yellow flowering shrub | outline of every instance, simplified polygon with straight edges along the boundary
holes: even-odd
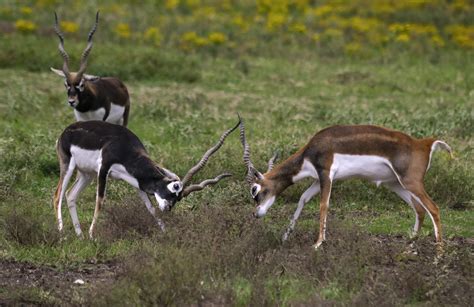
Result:
[[[63,31],[67,33],[74,33],[78,31],[79,27],[80,26],[76,23],[71,21],[60,21],[60,26]]]
[[[173,10],[178,6],[180,1],[178,0],[166,0],[165,4],[165,8],[169,10]]]
[[[299,33],[305,33],[307,32],[307,28],[304,24],[300,23],[297,22],[290,25],[289,30],[290,32]]]
[[[279,13],[269,13],[267,17],[266,28],[269,31],[274,31],[280,29],[286,23],[287,19],[286,15]]]
[[[181,38],[183,44],[182,46],[186,49],[190,49],[192,46],[201,47],[209,45],[210,41],[207,38],[199,36],[196,32],[192,31],[193,32],[187,32],[182,35]]]
[[[456,24],[457,25],[452,25],[445,28],[446,32],[457,45],[463,48],[474,49],[474,26],[467,26]]]
[[[218,32],[213,32],[208,35],[208,40],[212,43],[218,45],[223,43],[226,42],[227,38],[224,33]]]
[[[360,52],[362,49],[362,45],[358,42],[350,42],[344,46],[344,51],[349,54],[355,54],[360,53]]]
[[[147,41],[152,43],[155,45],[159,46],[161,42],[162,38],[162,35],[158,27],[150,27],[146,29],[143,36],[146,42]]]
[[[395,40],[399,42],[405,43],[410,41],[410,36],[408,34],[404,33],[397,35],[395,39]]]
[[[20,8],[20,12],[25,15],[30,15],[32,12],[33,11],[31,7],[28,7],[24,6]]]
[[[125,39],[129,39],[131,36],[131,30],[129,25],[125,23],[118,23],[114,30],[118,37]]]
[[[22,19],[20,19],[15,22],[15,27],[18,31],[26,33],[35,31],[37,28],[36,24],[31,21]]]

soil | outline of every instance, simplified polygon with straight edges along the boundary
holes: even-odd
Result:
[[[121,269],[120,265],[116,263],[87,264],[75,269],[62,270],[51,266],[40,265],[40,266],[28,263],[0,260],[0,306],[6,304],[34,304],[37,300],[28,293],[28,290],[36,289],[39,294],[51,297],[51,303],[60,302],[79,303],[84,295],[91,293],[90,289],[97,286],[114,282]],[[82,280],[83,284],[76,282]]]

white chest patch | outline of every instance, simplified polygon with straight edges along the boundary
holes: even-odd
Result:
[[[78,169],[83,172],[88,173],[97,173],[99,169],[101,162],[101,150],[89,150],[83,149],[77,146],[71,145],[71,153],[75,160]]]
[[[333,180],[353,178],[364,178],[374,182],[378,185],[384,182],[389,182],[398,181],[398,178],[389,160],[382,157],[370,155],[358,155],[334,154],[333,161],[331,168],[330,175]]]
[[[80,112],[76,110],[74,110],[75,117],[77,121],[83,121],[98,120],[102,121],[105,114],[105,110],[104,108],[100,108],[100,109],[94,111],[84,112]]]
[[[319,178],[317,172],[312,163],[305,159],[304,160],[300,171],[297,175],[293,176],[292,181],[295,182],[296,182],[303,179],[307,177],[311,177],[317,179]]]

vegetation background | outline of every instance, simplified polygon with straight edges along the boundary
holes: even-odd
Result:
[[[267,0],[69,1],[43,0],[17,1],[3,0],[0,7],[0,304],[134,304],[273,305],[378,304],[391,305],[434,304],[473,305],[474,193],[473,155],[474,133],[474,4],[468,0],[357,0],[353,1]],[[318,129],[335,124],[376,124],[404,131],[416,137],[435,136],[447,141],[455,150],[455,160],[438,152],[426,177],[426,189],[440,207],[447,248],[443,256],[436,256],[431,221],[427,219],[418,238],[409,238],[415,213],[391,192],[362,181],[339,182],[334,189],[328,221],[328,243],[316,253],[310,247],[317,234],[318,198],[307,205],[289,242],[282,244],[280,238],[308,181],[289,188],[262,221],[251,218],[253,205],[243,179],[245,174],[237,133],[231,137],[196,180],[228,169],[234,176],[179,203],[174,211],[164,216],[168,232],[159,232],[133,190],[122,182],[113,182],[108,188],[106,205],[100,217],[97,240],[77,240],[65,208],[65,233],[58,235],[51,203],[59,172],[53,144],[63,129],[75,119],[67,104],[63,81],[48,70],[62,65],[57,49],[58,40],[53,31],[53,10],[58,12],[73,67],[77,64],[97,9],[101,14],[87,73],[103,76],[116,76],[125,81],[130,91],[132,104],[129,128],[139,136],[157,162],[183,175],[223,131],[235,123],[238,111],[246,120],[253,158],[261,169],[275,149],[285,158],[305,143]],[[83,229],[89,225],[93,215],[94,185],[83,193],[78,210]],[[85,281],[84,285],[73,284],[79,278]]]

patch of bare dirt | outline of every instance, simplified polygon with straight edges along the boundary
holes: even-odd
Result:
[[[99,285],[106,285],[114,282],[121,269],[120,264],[111,262],[98,264],[82,265],[80,268],[63,270],[50,266],[43,265],[41,266],[28,263],[4,260],[0,260],[0,305],[13,303],[30,304],[42,304],[46,302],[67,303],[78,303],[94,288]]]

